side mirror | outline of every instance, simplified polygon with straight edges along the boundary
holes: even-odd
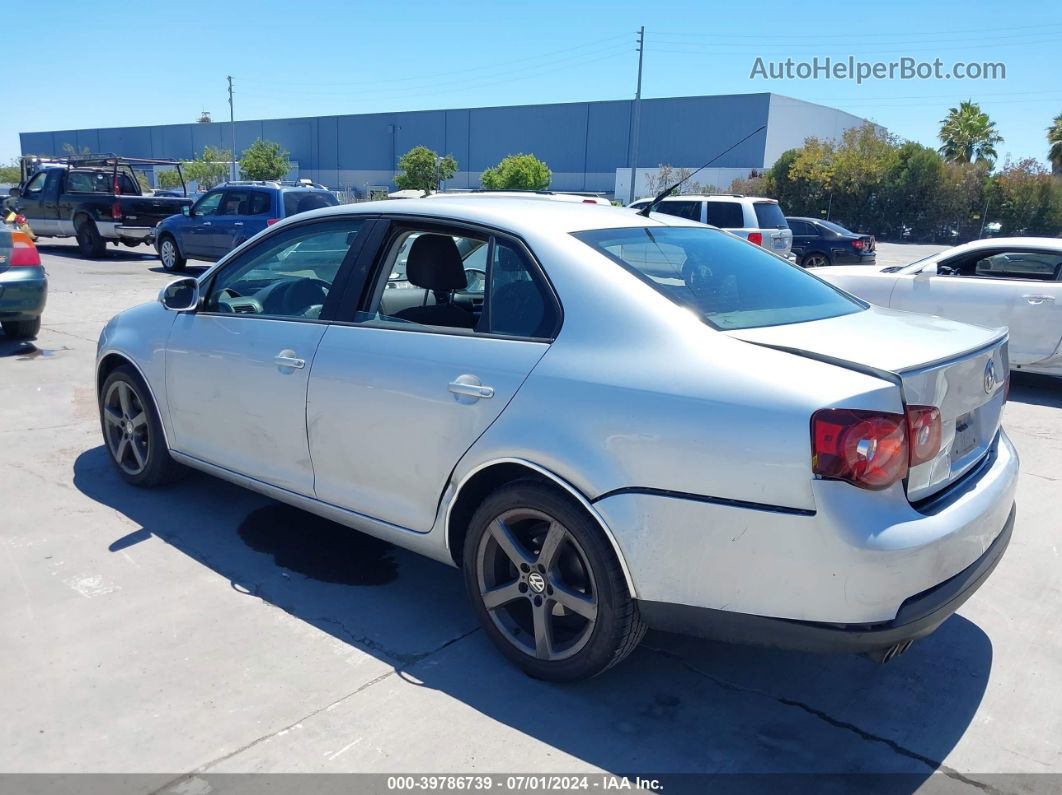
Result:
[[[197,308],[199,301],[199,283],[197,279],[190,277],[184,277],[171,282],[160,291],[158,298],[159,302],[168,310],[182,312],[192,311]]]
[[[21,194],[21,189],[17,186],[12,186],[9,191],[9,195],[12,197],[19,197]]]
[[[184,205],[181,209],[182,214],[187,217],[192,215],[192,211],[190,206]]]

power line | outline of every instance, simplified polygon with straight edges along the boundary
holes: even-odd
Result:
[[[696,33],[685,31],[654,31],[654,36],[729,40],[730,39],[753,39],[758,42],[764,39],[807,39],[822,38],[819,34],[812,35],[806,34],[773,34],[766,36],[755,34],[707,33]],[[1019,30],[1033,30],[1043,32],[1045,28],[1062,27],[1062,22],[1034,25],[965,29],[948,31],[949,40],[954,40],[954,35],[963,33],[986,34],[994,35],[1000,32]],[[859,44],[868,39],[881,38],[893,41],[893,34],[888,32],[867,32],[860,34]],[[928,31],[921,33],[912,31],[902,34],[908,36],[935,36],[940,35],[940,31]]]

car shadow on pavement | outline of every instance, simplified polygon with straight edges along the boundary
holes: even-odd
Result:
[[[127,250],[109,245],[105,251],[104,255],[95,261],[140,261],[157,259],[157,253],[137,248]],[[37,248],[41,254],[85,261],[90,261],[80,251],[77,245],[45,244],[38,243]]]
[[[229,580],[235,590],[274,606],[393,667],[408,685],[438,690],[491,720],[462,718],[461,728],[482,726],[493,736],[501,732],[492,720],[556,749],[552,763],[539,758],[526,767],[557,772],[591,765],[618,773],[906,773],[890,780],[889,792],[915,790],[934,770],[964,780],[941,763],[971,724],[986,688],[992,665],[992,642],[976,625],[957,615],[901,657],[883,666],[855,656],[822,656],[722,644],[652,632],[629,659],[593,680],[563,686],[532,680],[512,668],[479,630],[457,571],[199,473],[169,487],[146,491],[126,485],[114,472],[103,446],[80,453],[74,465],[74,485],[83,495],[126,516],[139,528],[99,539],[115,554],[154,536]],[[450,722],[456,708],[410,716],[409,743],[460,742]],[[473,754],[481,770],[493,770],[486,748]],[[366,711],[389,708],[367,701]],[[370,689],[356,698],[374,699]]]
[[[1062,408],[1062,378],[1039,374],[1012,371],[1008,401],[1058,408]]]

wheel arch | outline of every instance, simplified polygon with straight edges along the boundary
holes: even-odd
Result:
[[[565,479],[545,468],[529,461],[517,458],[502,458],[482,463],[464,475],[446,506],[443,526],[446,549],[454,564],[460,567],[462,558],[463,546],[469,523],[477,507],[489,493],[506,484],[521,479],[532,479],[560,488],[576,500],[582,508],[596,523],[604,534],[615,555],[632,598],[636,598],[636,590],[628,567],[616,538],[604,519],[594,508],[589,499]]]
[[[104,383],[109,375],[121,365],[128,365],[132,367],[146,388],[153,404],[155,412],[159,414],[159,421],[163,434],[163,440],[167,449],[171,449],[168,440],[168,435],[166,423],[162,418],[160,404],[152,388],[141,367],[130,357],[120,352],[110,351],[99,359],[96,370],[96,392],[98,402],[102,401],[102,391]]]
[[[166,229],[159,232],[158,239],[159,249],[161,249],[161,244],[163,239],[168,237],[172,240],[179,254],[183,257],[185,256],[180,238],[172,229]]]

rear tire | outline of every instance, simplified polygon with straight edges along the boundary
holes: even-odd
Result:
[[[41,318],[39,317],[31,320],[15,321],[5,321],[0,325],[7,336],[14,339],[28,339],[35,338],[39,333],[41,326]]]
[[[614,551],[593,519],[568,495],[538,481],[522,479],[492,492],[472,516],[462,556],[466,588],[484,630],[501,652],[527,674],[538,679],[562,682],[593,677],[621,661],[637,646],[646,631]]]
[[[818,267],[822,267],[831,265],[831,261],[827,255],[816,252],[805,255],[800,264],[802,268]]]
[[[106,251],[106,241],[101,237],[94,221],[87,219],[83,219],[76,228],[76,237],[81,254],[87,258],[97,259],[103,257]]]
[[[186,259],[181,253],[174,238],[169,235],[165,235],[160,239],[159,246],[159,257],[163,267],[168,272],[180,272],[185,270],[186,264]]]
[[[130,484],[140,487],[151,487],[176,480],[185,472],[185,468],[173,460],[168,451],[160,419],[149,391],[137,372],[131,365],[122,364],[109,374],[102,387],[99,398],[101,428],[110,459],[120,477]]]

